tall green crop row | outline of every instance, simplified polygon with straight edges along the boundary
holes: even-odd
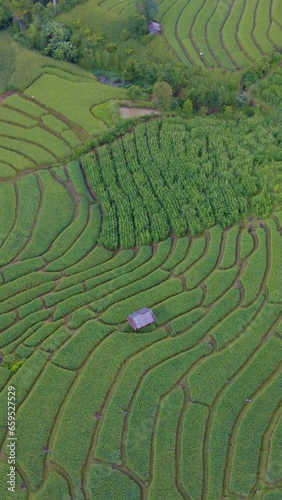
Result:
[[[210,122],[201,122],[200,128],[198,119],[191,120],[188,126],[174,119],[166,120],[155,119],[147,124],[138,124],[132,133],[126,134],[123,138],[108,145],[102,146],[84,158],[82,164],[91,186],[101,206],[103,217],[102,231],[99,242],[111,250],[121,247],[126,248],[160,241],[166,238],[171,231],[181,238],[188,233],[196,235],[217,224],[227,227],[245,217],[250,211],[249,199],[260,192],[261,181],[258,169],[254,170],[254,157],[253,144],[242,136],[248,133],[247,124],[243,123],[235,130],[228,125],[219,122],[211,128]],[[256,196],[256,209],[257,214],[265,212],[264,196]],[[234,252],[223,264],[224,268],[231,265],[234,258]]]

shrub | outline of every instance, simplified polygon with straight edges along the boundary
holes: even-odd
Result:
[[[16,373],[21,366],[22,366],[24,362],[23,360],[20,360],[18,361],[12,365],[10,369],[12,373]]]

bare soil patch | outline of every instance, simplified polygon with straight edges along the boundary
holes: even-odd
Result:
[[[123,106],[119,108],[121,114],[123,118],[128,118],[141,116],[148,115],[160,115],[160,112],[153,109],[143,108],[127,107]]]
[[[12,90],[5,92],[4,94],[0,95],[0,104],[7,98],[11,95],[15,94],[16,93],[18,92],[14,91],[10,91]]]

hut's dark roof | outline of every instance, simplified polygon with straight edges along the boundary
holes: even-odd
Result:
[[[156,321],[156,318],[151,309],[147,308],[148,307],[144,307],[128,315],[128,321],[133,328],[135,329],[139,329],[147,325]]]

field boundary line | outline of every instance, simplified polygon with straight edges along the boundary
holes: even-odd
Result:
[[[231,489],[231,485],[232,467],[234,460],[234,455],[236,447],[236,438],[238,434],[240,425],[246,411],[249,407],[249,402],[245,402],[238,413],[235,420],[231,430],[231,436],[229,442],[233,445],[228,447],[227,452],[225,465],[225,469],[223,481],[223,494],[227,496],[233,493]],[[271,382],[275,377],[275,376],[281,372],[282,360],[277,366],[255,391],[255,392],[249,395],[251,399],[255,399]]]
[[[207,499],[208,488],[209,468],[209,444],[211,432],[210,432],[213,420],[213,418],[218,402],[229,385],[225,383],[222,387],[217,394],[210,406],[210,411],[209,415],[207,419],[207,423],[205,433],[204,443],[203,468],[204,472],[203,477],[204,478],[203,485],[203,498]],[[279,323],[281,318],[281,312],[280,312],[270,327],[265,333],[257,345],[257,346],[248,357],[232,375],[232,380],[234,380],[246,367],[259,351],[270,331],[275,327],[276,323]],[[225,460],[225,466],[226,464],[228,449]],[[222,491],[224,485],[222,483]],[[224,476],[223,479],[224,482]]]
[[[198,55],[200,52],[199,48],[194,40],[193,30],[198,16],[200,12],[204,6],[206,2],[206,0],[203,0],[198,10],[195,15],[189,30],[189,38],[191,41]],[[208,69],[209,65],[206,60],[204,56],[202,56],[202,60],[204,64]]]
[[[26,486],[27,496],[28,498],[31,492],[29,481],[24,471],[20,466],[18,462],[16,462],[15,466],[16,470],[20,476],[22,481]]]
[[[188,272],[189,270],[203,258],[206,257],[208,251],[210,246],[210,242],[211,240],[209,230],[207,230],[203,233],[202,237],[206,238],[205,239],[205,246],[202,254],[187,267],[184,271],[179,274],[175,274],[173,268],[171,272],[172,276],[177,277]],[[192,244],[190,244],[187,251],[187,255],[192,252],[193,244],[193,237],[192,239]]]
[[[35,104],[40,107],[49,114],[53,116],[67,125],[69,129],[73,131],[73,132],[81,142],[84,142],[92,137],[78,125],[70,120],[62,114],[57,111],[56,110],[45,105],[40,101],[33,99],[22,92],[21,91],[18,95],[23,99],[29,102],[37,103]],[[34,119],[34,116],[30,115],[26,112],[22,112],[22,114],[25,114],[30,117]],[[37,79],[41,78],[42,75],[40,75]],[[12,107],[12,109],[18,109],[13,107]],[[35,82],[32,82],[30,86]]]
[[[208,31],[208,26],[217,9],[218,5],[221,0],[216,0],[212,11],[210,16],[207,19],[205,23],[204,30],[204,34],[207,45],[208,48],[212,56],[216,63],[218,68],[222,67],[223,66],[215,53],[209,40]],[[219,32],[221,31],[221,27],[219,27]],[[206,4],[208,0],[205,0],[205,4]]]
[[[265,52],[260,45],[255,36],[254,33],[257,23],[257,14],[259,3],[262,0],[256,0],[256,4],[254,12],[253,25],[251,32],[251,37],[255,45],[258,49],[262,56],[265,55]]]
[[[153,477],[153,458],[155,453],[154,450],[155,446],[154,444],[156,432],[162,404],[165,398],[171,394],[174,390],[170,389],[160,396],[158,401],[153,423],[152,426],[150,446],[150,466],[149,464],[150,478],[149,487],[150,489],[150,484]],[[178,471],[177,464],[177,455],[176,453],[178,437],[176,434],[174,453],[175,461],[175,469],[176,473],[175,478],[175,486],[178,491],[182,497],[186,500],[190,500],[188,495],[186,491],[181,482],[178,481],[179,478],[177,472]],[[182,408],[179,416],[178,423],[179,425],[180,414],[181,416]],[[183,404],[186,401],[184,400]]]
[[[243,46],[240,41],[238,35],[238,33],[243,15],[245,10],[247,0],[244,0],[244,4],[243,2],[241,13],[235,28],[235,36],[236,42],[241,51],[242,51],[247,59],[252,63],[254,63],[254,59],[248,54]],[[234,1],[235,3],[235,0]]]
[[[119,381],[120,377],[124,372],[127,367],[132,361],[134,357],[142,353],[149,347],[153,346],[159,342],[160,342],[164,339],[155,339],[157,340],[149,344],[149,346],[141,347],[139,351],[137,351],[124,360],[121,364],[116,373],[114,382],[110,384],[104,398],[100,411],[101,415],[106,410],[109,403]],[[86,473],[90,466],[93,460],[101,460],[95,456],[95,448],[97,444],[99,437],[99,430],[101,426],[101,422],[98,420],[91,438],[91,442],[88,453],[86,459],[84,463],[82,475],[83,479],[82,482],[84,485],[83,489],[85,494],[85,498],[88,500],[85,490],[86,477]],[[138,481],[139,488],[142,482],[142,492],[143,490],[144,484],[140,477],[136,473],[136,477],[140,478],[140,484]],[[125,462],[122,457],[122,442],[121,445],[121,457],[122,465],[127,466]]]
[[[282,30],[282,24],[273,17],[273,4],[274,0],[271,0],[270,15],[271,22],[270,25],[269,29],[270,31],[271,24],[274,23],[276,23]],[[271,42],[272,44],[274,43],[272,42]]]
[[[230,16],[233,9],[235,0],[231,0],[229,8],[229,12],[228,12],[226,17],[225,18],[220,31],[220,39],[222,47],[225,51],[229,58],[233,64],[235,68],[235,70],[239,70],[240,68],[236,62],[232,55],[227,49],[224,39],[224,30],[226,23]],[[237,44],[236,37],[236,32],[234,32],[234,37]],[[238,48],[240,49],[239,45]]]
[[[269,422],[269,424],[264,434],[262,439],[259,457],[258,469],[258,473],[255,485],[254,484],[253,490],[257,489],[262,485],[271,484],[266,479],[268,467],[273,434],[282,414],[281,406],[281,402],[280,402],[273,414]]]
[[[58,161],[60,159],[46,147],[41,144],[26,138],[24,139],[12,136],[8,134],[6,134],[0,133],[0,137],[2,137],[14,140],[21,142],[26,143],[37,146],[37,147],[42,149],[49,154],[54,158],[54,161]],[[18,150],[13,150],[20,154],[23,154]]]
[[[177,17],[176,22],[174,26],[174,30],[175,38],[177,41],[182,50],[183,54],[185,55],[189,62],[192,66],[196,66],[195,65],[182,41],[182,40],[178,34],[178,27],[180,19],[183,14],[183,13],[186,8],[188,4],[189,6],[190,0],[180,11]]]
[[[19,409],[24,403],[32,391],[34,387],[38,382],[40,376],[45,369],[48,364],[49,360],[50,359],[46,359],[46,361],[42,369],[36,377],[34,380],[33,378],[33,380],[28,393],[24,396],[20,403],[17,404],[17,412]],[[8,434],[8,428],[6,432],[3,436],[3,440],[1,441],[0,439],[0,443],[2,447],[4,443]],[[2,391],[1,392],[2,394]]]
[[[15,197],[15,206],[14,219],[12,224],[8,233],[5,237],[3,241],[0,246],[0,256],[1,254],[2,248],[9,236],[12,232],[13,231],[17,221],[19,214],[19,192],[17,184],[15,181],[11,181],[11,185],[12,184]],[[5,284],[5,279],[4,282]]]
[[[39,203],[36,215],[34,218],[33,223],[30,229],[28,238],[24,245],[20,251],[20,253],[7,265],[10,265],[20,260],[20,257],[23,252],[30,243],[31,242],[34,230],[37,225],[42,210],[44,195],[44,189],[43,184],[41,178],[37,175],[35,171],[32,175],[35,177],[37,184],[39,192]],[[26,275],[31,273],[30,272],[26,274],[23,276],[28,276]],[[24,262],[25,258],[21,261]]]
[[[12,148],[12,147],[6,145],[2,145],[1,143],[1,148],[11,151],[23,157],[29,161],[29,162],[34,164],[34,168],[36,168],[38,166],[32,158],[33,157],[28,156],[26,153],[20,152],[17,150]],[[26,170],[17,170],[16,168],[17,172],[17,176],[19,172],[25,172],[21,175],[25,175]],[[3,182],[7,182],[8,180],[4,179],[0,181]],[[12,139],[17,140],[21,140],[13,137],[12,137]],[[11,181],[15,180],[16,179],[11,179]],[[24,140],[23,142],[25,142]],[[32,166],[31,168],[33,168]]]
[[[181,439],[183,427],[184,419],[189,406],[190,398],[189,389],[188,391],[187,381],[182,381],[181,384],[181,388],[184,396],[182,408],[179,417],[177,426],[176,443],[175,449],[176,479],[176,484],[179,491],[182,495],[185,500],[193,500],[189,493],[184,486],[182,480],[181,476],[181,472],[182,454],[181,456],[182,448],[182,439]]]

